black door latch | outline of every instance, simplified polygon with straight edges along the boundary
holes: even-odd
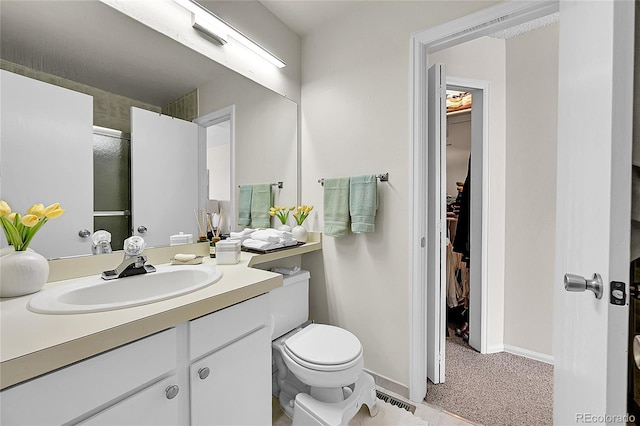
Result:
[[[610,284],[610,303],[614,305],[625,305],[626,301],[626,286],[624,282],[612,281]],[[633,283],[630,287],[630,292],[632,296],[638,298],[638,283]]]

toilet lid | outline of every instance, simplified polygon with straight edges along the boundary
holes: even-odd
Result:
[[[308,363],[317,365],[332,366],[346,364],[354,360],[360,356],[362,352],[362,346],[357,337],[348,331],[338,327],[327,325],[311,324],[298,332],[286,340],[284,344],[285,349],[293,356]]]

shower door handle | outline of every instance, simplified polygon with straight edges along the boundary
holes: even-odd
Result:
[[[597,299],[601,299],[603,294],[603,282],[600,275],[598,273],[594,273],[593,278],[590,280],[579,275],[567,273],[564,277],[564,286],[566,291],[573,292],[582,292],[586,290],[592,291]]]

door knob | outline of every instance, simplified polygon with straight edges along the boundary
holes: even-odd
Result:
[[[84,238],[86,238],[90,236],[91,234],[91,232],[87,229],[81,229],[78,233],[79,237]]]
[[[640,369],[640,335],[635,335],[634,339],[633,340],[633,357],[635,362],[636,368]]]
[[[575,292],[582,292],[586,290],[592,291],[597,299],[602,298],[603,292],[603,283],[600,275],[594,272],[593,278],[590,280],[579,275],[567,273],[564,277],[564,286],[566,291]]]
[[[147,232],[147,228],[144,226],[139,226],[137,229],[138,232],[142,234],[142,233],[146,233]]]

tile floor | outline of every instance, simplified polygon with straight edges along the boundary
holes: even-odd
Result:
[[[416,404],[401,396],[378,386],[379,390],[392,397],[408,404],[416,406],[415,416],[427,422],[428,426],[478,426],[478,424],[464,419],[454,414],[449,413],[438,407],[429,404],[425,402]],[[290,425],[291,421],[280,411],[278,404],[277,399],[273,398],[273,406],[274,414],[272,418],[273,425]],[[365,425],[368,423],[365,421]]]
[[[416,406],[415,416],[427,421],[429,426],[434,426],[438,425],[445,426],[478,426],[478,424],[462,418],[454,414],[449,413],[440,408],[424,402],[420,404],[416,404],[401,396],[385,389],[378,387],[381,391],[397,399]]]

